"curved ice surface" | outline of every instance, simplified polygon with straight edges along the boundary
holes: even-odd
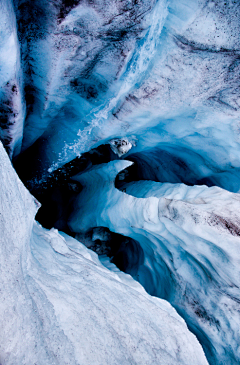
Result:
[[[4,149],[0,144],[0,155],[1,161],[0,170],[1,188],[0,211],[0,260],[1,270],[0,289],[1,293],[0,312],[0,358],[1,364],[11,365],[22,364],[31,365],[35,363],[47,365],[54,364],[110,364],[143,364],[186,364],[207,364],[204,354],[196,338],[191,334],[183,320],[167,302],[150,296],[129,275],[114,273],[103,267],[95,254],[74,239],[53,229],[48,231],[35,222],[34,218],[39,204],[28,192],[15,173]]]
[[[108,227],[111,231],[131,237],[139,242],[144,252],[145,260],[138,270],[136,277],[150,294],[167,299],[178,311],[186,321],[189,327],[198,337],[204,349],[211,364],[238,364],[240,360],[240,350],[239,346],[240,326],[239,310],[240,298],[239,290],[240,282],[239,258],[240,252],[240,224],[239,217],[240,195],[231,193],[218,187],[195,186],[191,187],[181,184],[160,183],[148,181],[141,181],[125,185],[125,194],[114,187],[114,179],[118,172],[133,163],[128,161],[114,161],[94,168],[82,174],[77,175],[73,178],[83,185],[84,189],[76,201],[76,208],[70,220],[69,225],[74,232],[87,232],[90,228],[99,226]]]

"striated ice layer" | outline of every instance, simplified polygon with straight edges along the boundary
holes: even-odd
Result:
[[[53,229],[48,231],[33,220],[40,203],[33,198],[20,181],[13,169],[5,151],[0,144],[0,170],[1,188],[0,211],[0,262],[1,270],[0,289],[1,293],[0,312],[0,361],[2,365],[63,364],[105,365],[152,364],[174,365],[185,364],[203,365],[207,363],[202,349],[194,335],[189,331],[184,321],[166,301],[149,296],[142,287],[129,276],[123,273],[109,271],[100,262],[96,254],[89,250],[78,241]]]
[[[239,338],[240,334],[240,323],[239,312],[240,296],[239,292],[240,280],[240,222],[239,217],[240,195],[229,192],[218,187],[196,186],[191,187],[181,184],[160,183],[149,181],[141,181],[125,184],[123,192],[115,188],[114,181],[117,173],[133,163],[128,161],[113,161],[109,163],[95,167],[84,173],[75,176],[74,180],[79,181],[84,188],[76,200],[75,209],[69,221],[70,228],[75,232],[87,232],[94,227],[105,227],[114,232],[130,237],[139,242],[144,252],[144,263],[139,265],[135,278],[141,283],[150,294],[166,299],[172,304],[186,321],[192,332],[196,334],[206,353],[208,360],[212,365],[239,364],[240,358]]]

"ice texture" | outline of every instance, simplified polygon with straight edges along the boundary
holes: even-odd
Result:
[[[0,312],[0,361],[2,365],[63,364],[117,364],[121,365],[128,364],[197,364],[202,365],[207,363],[204,353],[196,338],[188,329],[184,321],[166,301],[149,296],[140,284],[136,283],[129,275],[110,271],[101,264],[96,254],[89,250],[78,241],[54,229],[48,230],[41,227],[34,219],[39,204],[23,185],[16,174],[4,149],[0,143],[0,170],[1,188],[0,211],[0,262],[1,270],[0,289],[1,293]]]
[[[84,188],[75,203],[75,210],[72,214],[69,224],[73,232],[87,232],[91,228],[100,226],[108,228],[112,231],[132,238],[139,242],[144,252],[144,263],[138,267],[138,271],[135,277],[146,289],[152,295],[166,299],[173,305],[186,321],[189,327],[197,336],[202,345],[211,364],[217,365],[230,364],[238,364],[240,360],[240,349],[239,345],[240,327],[239,307],[240,301],[239,287],[240,283],[240,221],[239,217],[240,195],[229,192],[218,187],[196,186],[188,186],[181,184],[160,183],[149,181],[141,181],[125,184],[123,192],[114,187],[114,181],[117,173],[133,163],[125,160],[123,161],[114,161],[95,167],[84,173],[75,176],[74,180],[80,182]]]

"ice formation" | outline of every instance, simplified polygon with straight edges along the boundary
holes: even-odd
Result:
[[[16,171],[23,183],[18,179],[1,146],[0,159],[1,182],[0,203],[1,231],[0,244],[1,276],[0,289],[4,299],[0,304],[0,364],[119,364],[185,364],[236,365],[240,363],[239,329],[240,325],[240,265],[239,258],[240,236],[240,98],[239,89],[240,53],[240,2],[232,0],[0,0],[0,138]]]
[[[78,241],[54,229],[49,231],[41,227],[34,219],[39,204],[30,194],[16,175],[1,144],[0,146],[1,163],[0,167],[1,189],[0,209],[1,213],[0,227],[1,231],[0,260],[1,269],[0,338],[0,358],[1,364],[73,364],[160,364],[207,364],[203,351],[193,334],[188,330],[184,321],[166,301],[152,297],[127,274],[109,271],[102,266],[96,254],[89,250]]]
[[[114,161],[107,164],[92,168],[90,171],[77,175],[74,179],[80,182],[84,188],[76,201],[75,209],[69,224],[74,232],[88,232],[90,228],[101,226],[134,239],[139,242],[144,252],[144,262],[139,267],[135,277],[151,294],[168,300],[182,315],[193,332],[197,335],[213,364],[237,363],[240,357],[239,339],[240,331],[239,305],[240,301],[239,285],[240,271],[240,244],[239,213],[240,195],[231,193],[217,187],[196,186],[190,187],[182,184],[159,183],[148,181],[141,181],[134,183],[126,184],[123,193],[114,187],[114,180],[118,172],[132,163],[128,161]]]

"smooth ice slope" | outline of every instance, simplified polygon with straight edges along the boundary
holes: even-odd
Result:
[[[39,205],[22,184],[13,169],[5,151],[0,144],[0,170],[1,188],[0,211],[0,261],[1,271],[0,288],[1,292],[0,313],[0,364],[5,365],[30,365],[34,363],[42,365],[79,364],[102,364],[138,364],[199,365],[207,364],[203,351],[195,337],[189,331],[184,321],[166,301],[151,297],[129,276],[124,274],[118,275],[103,267],[95,254],[80,243],[64,234],[60,235],[55,229],[48,231],[34,221],[34,217]]]
[[[109,163],[95,167],[85,173],[77,175],[73,178],[80,182],[84,187],[75,204],[75,211],[72,215],[69,224],[74,232],[87,232],[94,227],[106,227],[112,231],[132,238],[139,242],[144,252],[145,258],[144,263],[139,266],[136,277],[150,294],[167,299],[180,313],[186,321],[189,327],[198,337],[205,351],[209,361],[213,365],[237,365],[240,361],[240,349],[239,345],[240,329],[239,305],[240,301],[240,221],[239,217],[240,205],[240,195],[231,193],[218,187],[195,186],[191,187],[181,184],[160,183],[148,181],[141,181],[124,186],[125,194],[114,187],[114,181],[117,173],[133,163],[127,161],[113,161]]]

